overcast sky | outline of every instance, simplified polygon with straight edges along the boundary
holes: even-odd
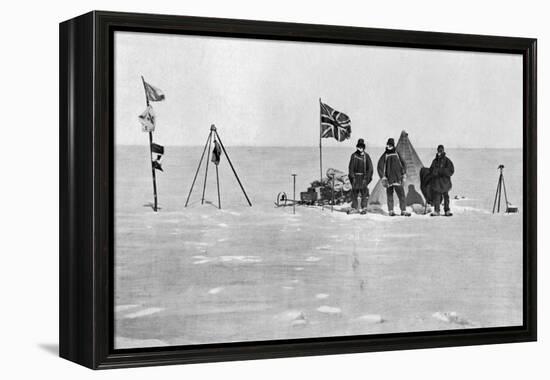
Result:
[[[145,97],[141,78],[165,92],[165,102],[152,103],[157,115],[156,141],[164,145],[204,145],[211,124],[215,123],[226,146],[317,146],[319,142],[319,98],[334,108],[349,115],[352,121],[351,141],[339,143],[332,139],[322,139],[325,146],[354,146],[358,138],[365,138],[369,146],[383,146],[389,136],[398,138],[401,130],[406,130],[416,147],[434,147],[441,143],[448,147],[477,148],[522,148],[522,56],[518,55],[307,43],[121,32],[115,33],[115,127],[117,144],[148,144],[148,138],[141,130],[137,117],[145,108]]]

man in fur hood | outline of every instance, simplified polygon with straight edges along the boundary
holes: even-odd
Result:
[[[403,183],[406,177],[406,164],[395,148],[395,143],[393,138],[389,138],[386,147],[385,151],[380,158],[378,162],[377,169],[379,175],[386,190],[388,211],[390,216],[395,216],[394,207],[394,198],[393,196],[394,190],[397,195],[402,216],[411,216],[410,212],[406,211],[406,201],[403,187]]]

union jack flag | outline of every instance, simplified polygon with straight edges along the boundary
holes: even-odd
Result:
[[[351,120],[347,115],[332,108],[328,105],[323,103],[320,100],[321,124],[321,138],[328,138],[332,137],[341,142],[351,137]]]

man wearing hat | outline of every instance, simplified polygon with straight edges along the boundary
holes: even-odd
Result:
[[[379,159],[377,167],[378,173],[386,190],[388,210],[390,216],[395,216],[394,207],[394,199],[393,195],[395,189],[398,198],[402,216],[408,216],[412,215],[406,210],[406,201],[403,186],[403,182],[406,177],[406,164],[395,148],[395,143],[393,138],[389,138],[386,147],[385,151]]]
[[[446,155],[443,144],[437,147],[437,153],[430,167],[430,173],[433,178],[431,182],[431,185],[433,193],[433,200],[434,212],[431,213],[431,216],[440,216],[440,206],[443,198],[445,216],[452,216],[450,209],[449,192],[452,187],[451,178],[450,178],[454,173],[454,166],[451,160]]]
[[[366,212],[369,193],[368,186],[372,179],[373,173],[373,165],[370,156],[365,151],[366,146],[363,138],[360,138],[357,143],[356,147],[357,149],[351,156],[348,169],[349,169],[348,174],[352,187],[352,208],[359,212],[358,196],[361,196],[361,212]]]

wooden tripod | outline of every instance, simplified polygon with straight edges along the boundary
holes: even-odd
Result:
[[[504,165],[499,165],[498,169],[500,170],[500,173],[497,186],[494,202],[493,209],[493,211],[491,212],[495,213],[495,207],[497,210],[497,212],[500,212],[501,198],[502,190],[504,190],[505,206],[505,212],[508,212],[508,206],[509,204],[506,191],[506,186],[505,186],[503,173]]]
[[[208,150],[207,157],[205,175],[201,200],[201,204],[204,204],[206,186],[212,141],[213,139],[216,146],[216,141],[220,145],[224,154],[247,201],[250,207],[252,205],[240,180],[236,172],[221,140],[214,124],[212,123],[209,134],[198,165],[190,190],[186,200],[185,207],[187,207],[191,195],[206,151]],[[216,163],[216,178],[217,184],[218,204],[218,208],[221,209],[221,205],[220,188],[218,170],[218,166]]]

